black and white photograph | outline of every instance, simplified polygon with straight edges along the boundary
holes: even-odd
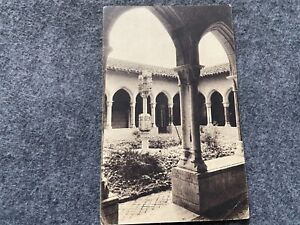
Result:
[[[236,63],[234,36],[232,21],[232,8],[228,5],[207,5],[203,6],[104,6],[103,23],[103,65],[104,89],[102,101],[102,112],[101,187],[101,224],[129,224],[236,220],[249,219],[248,197],[243,142],[243,134],[240,128],[238,74]]]

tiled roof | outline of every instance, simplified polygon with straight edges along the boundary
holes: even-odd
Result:
[[[112,58],[108,58],[107,65],[107,69],[110,70],[127,72],[131,73],[131,72],[139,74],[140,73],[144,70],[150,71],[153,75],[160,76],[164,77],[177,78],[177,74],[176,73],[173,69],[156,66],[137,63]],[[215,75],[220,73],[229,72],[229,64],[220,64],[222,65],[218,65],[211,67],[204,67],[201,71],[200,73],[202,77]]]

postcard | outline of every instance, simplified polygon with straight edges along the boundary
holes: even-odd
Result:
[[[231,5],[205,5],[204,6],[109,6],[104,8],[103,27],[103,74],[105,82],[102,103],[103,127],[101,156],[101,223],[106,224],[130,224],[238,220],[249,218],[249,212],[243,143],[243,136],[240,129],[239,95]]]

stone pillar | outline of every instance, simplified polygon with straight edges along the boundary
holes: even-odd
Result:
[[[202,158],[201,151],[200,132],[199,119],[199,112],[198,91],[198,86],[200,73],[200,69],[198,68],[192,68],[194,69],[190,72],[194,74],[190,74],[188,75],[192,76],[193,81],[191,83],[191,89],[190,93],[191,97],[191,119],[192,125],[191,123],[192,139],[192,147],[194,159],[193,158],[194,170],[197,172],[203,172],[207,171],[207,167],[204,162]]]
[[[107,122],[106,127],[107,129],[111,129],[112,127],[112,109],[113,101],[109,101],[108,99],[107,104]]]
[[[207,125],[210,126],[212,125],[212,116],[211,107],[211,103],[206,103],[207,115]]]
[[[182,65],[184,66],[177,67],[176,70],[179,76],[180,88],[182,124],[183,146],[184,150],[184,154],[179,163],[178,166],[184,168],[197,172],[206,172],[207,168],[202,158],[201,154],[200,135],[198,98],[198,85],[200,73],[200,66],[192,65]],[[192,139],[192,149],[191,151],[190,135],[191,133]],[[189,103],[191,107],[189,111]]]
[[[147,96],[142,96],[143,104],[143,113],[144,115],[147,114]]]
[[[237,75],[233,74],[233,75],[227,77],[228,80],[232,80],[233,84],[233,89],[232,89],[234,96],[234,105],[235,109],[236,125],[238,132],[237,150],[235,154],[238,155],[243,155],[243,145],[241,133],[240,126],[240,118],[239,107],[237,91]]]
[[[180,161],[182,161],[181,164],[185,164],[187,160],[190,156],[191,155],[190,150],[191,145],[190,140],[190,123],[191,125],[190,116],[190,112],[189,107],[190,109],[189,92],[189,87],[187,83],[182,79],[183,80],[179,80],[179,87],[180,91],[179,92],[181,101],[180,102],[181,117],[182,135],[182,143],[184,152],[183,156]]]
[[[173,104],[168,104],[168,110],[169,118],[168,125],[171,126],[173,125]]]
[[[230,121],[229,114],[230,116],[229,109],[229,103],[223,103],[224,111],[225,122],[225,126],[232,126],[230,125]]]
[[[174,127],[173,122],[173,104],[168,104],[168,118],[169,116],[168,121],[168,128],[167,128],[169,133],[172,133],[173,129],[173,125]]]
[[[155,117],[155,113],[156,103],[152,102],[151,105],[151,113],[152,127],[156,127],[156,123],[155,122],[156,118]]]
[[[131,102],[130,105],[130,116],[131,114],[130,119],[131,119],[130,123],[130,127],[132,128],[135,128],[136,127],[135,124],[135,107],[136,103],[135,102]]]

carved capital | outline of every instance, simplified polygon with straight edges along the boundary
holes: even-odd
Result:
[[[195,83],[199,84],[198,83],[200,75],[200,70],[205,66],[197,65],[186,64],[184,65],[179,66],[175,68],[174,67],[174,71],[178,73],[179,79],[179,85],[187,85]]]
[[[211,103],[205,103],[207,108],[211,108]]]
[[[113,101],[109,101],[108,99],[107,104],[108,105],[106,106],[111,107],[113,103]]]
[[[223,102],[223,107],[225,108],[229,107],[229,103],[227,102]]]

